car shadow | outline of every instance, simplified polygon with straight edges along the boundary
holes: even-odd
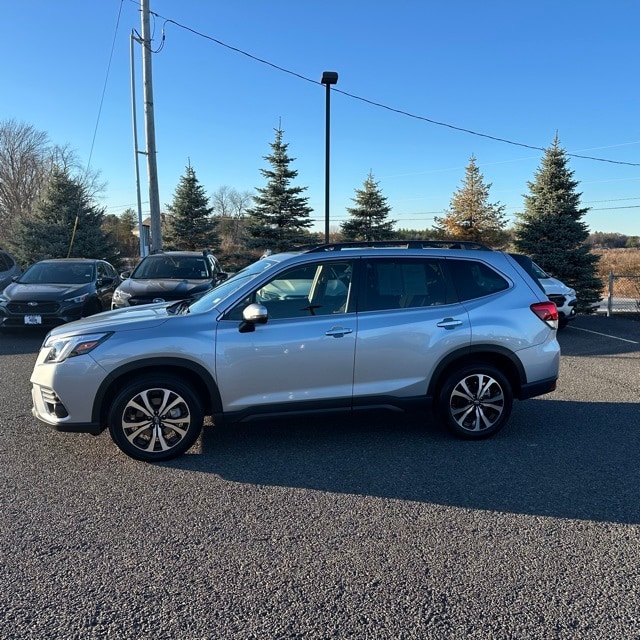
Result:
[[[395,414],[326,419],[272,420],[232,426],[204,428],[199,454],[186,455],[165,465],[205,473],[213,473],[233,482],[305,489],[438,504],[463,508],[553,517],[640,524],[640,502],[637,498],[640,475],[637,453],[640,448],[640,404],[566,402],[536,398],[516,405],[509,425],[492,439],[468,442],[452,436],[435,422]]]
[[[0,329],[0,356],[26,354],[37,354],[50,328],[36,327],[28,328],[4,328]]]

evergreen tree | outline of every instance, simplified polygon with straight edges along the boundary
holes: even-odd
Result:
[[[370,171],[363,185],[364,189],[356,189],[356,197],[352,199],[356,206],[346,209],[352,218],[342,223],[341,230],[345,240],[350,241],[373,241],[390,239],[394,236],[393,227],[396,222],[387,219],[391,209],[386,198],[382,193],[379,187],[379,182],[375,181],[372,173]]]
[[[73,257],[100,258],[117,263],[117,250],[109,233],[103,230],[104,209],[98,208],[88,196],[86,187],[60,168],[54,168],[48,181],[39,199],[35,204],[32,216],[19,222],[16,232],[12,241],[12,250],[19,262],[26,265],[43,259]]]
[[[287,250],[309,241],[308,228],[313,225],[309,215],[312,211],[308,204],[308,198],[301,195],[307,187],[292,186],[290,182],[297,177],[298,172],[290,168],[290,164],[296,159],[287,154],[288,144],[283,142],[283,129],[277,128],[275,140],[271,145],[272,153],[264,157],[270,164],[272,168],[259,170],[267,181],[266,187],[255,189],[259,194],[253,196],[255,206],[248,209],[247,229],[248,237],[247,244],[249,248],[257,248],[279,252]]]
[[[139,244],[139,237],[132,233],[138,223],[137,213],[132,209],[128,207],[120,216],[113,214],[109,214],[104,216],[102,227],[105,232],[110,234],[121,256],[130,258],[139,256],[140,251]]]
[[[561,148],[557,134],[552,144],[546,151],[540,167],[536,172],[534,182],[528,182],[530,193],[525,196],[525,212],[519,215],[515,245],[518,251],[531,256],[536,263],[569,286],[576,288],[579,311],[589,313],[593,311],[592,305],[601,299],[602,284],[596,274],[599,257],[591,252],[586,242],[589,232],[583,217],[589,209],[580,206],[581,194],[575,191],[579,183],[573,178],[574,172],[569,169],[565,150]]]
[[[179,250],[190,250],[217,249],[219,245],[219,239],[216,229],[217,223],[211,216],[214,207],[209,207],[209,201],[204,188],[199,182],[193,169],[189,163],[174,193],[172,204],[166,206],[171,215],[167,217],[166,232],[166,243],[168,248]]]
[[[435,217],[434,229],[438,236],[466,241],[475,241],[491,246],[500,246],[506,241],[507,235],[504,231],[506,220],[504,213],[505,206],[498,203],[488,203],[490,184],[485,184],[484,177],[477,166],[475,156],[472,155],[466,170],[462,186],[455,192],[451,200],[449,209],[443,217]]]

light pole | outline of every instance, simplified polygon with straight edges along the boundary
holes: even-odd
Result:
[[[326,131],[325,146],[325,243],[329,243],[329,216],[330,204],[329,200],[330,186],[330,86],[337,84],[338,78],[338,73],[333,71],[324,71],[320,82],[326,86],[326,123],[325,127]]]

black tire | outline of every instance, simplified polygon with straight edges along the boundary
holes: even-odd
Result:
[[[510,383],[498,369],[490,365],[479,363],[467,366],[449,375],[442,386],[438,399],[438,412],[445,425],[459,436],[469,439],[480,439],[490,437],[499,431],[509,419],[513,402],[513,396]]]
[[[172,459],[181,455],[191,447],[200,435],[204,419],[202,406],[198,397],[186,384],[171,376],[153,376],[149,375],[129,384],[120,391],[111,405],[108,416],[109,431],[114,442],[123,452],[134,459],[152,462]]]
[[[562,330],[567,326],[569,321],[566,318],[562,317],[564,318],[559,318],[558,323],[558,330]]]

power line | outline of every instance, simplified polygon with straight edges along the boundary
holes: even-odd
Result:
[[[476,136],[528,149],[546,152],[546,148],[527,144],[457,126],[447,123],[435,120],[362,97],[334,87],[333,91],[351,98],[382,109],[417,120]],[[195,35],[211,41],[223,47],[282,72],[316,85],[323,86],[320,82],[256,56],[213,37],[157,13],[151,12],[154,16],[164,20],[161,49],[164,43],[165,34],[164,30],[165,24],[172,24]],[[634,163],[614,160],[579,154],[565,152],[566,156],[620,165],[640,167],[640,163]]]

